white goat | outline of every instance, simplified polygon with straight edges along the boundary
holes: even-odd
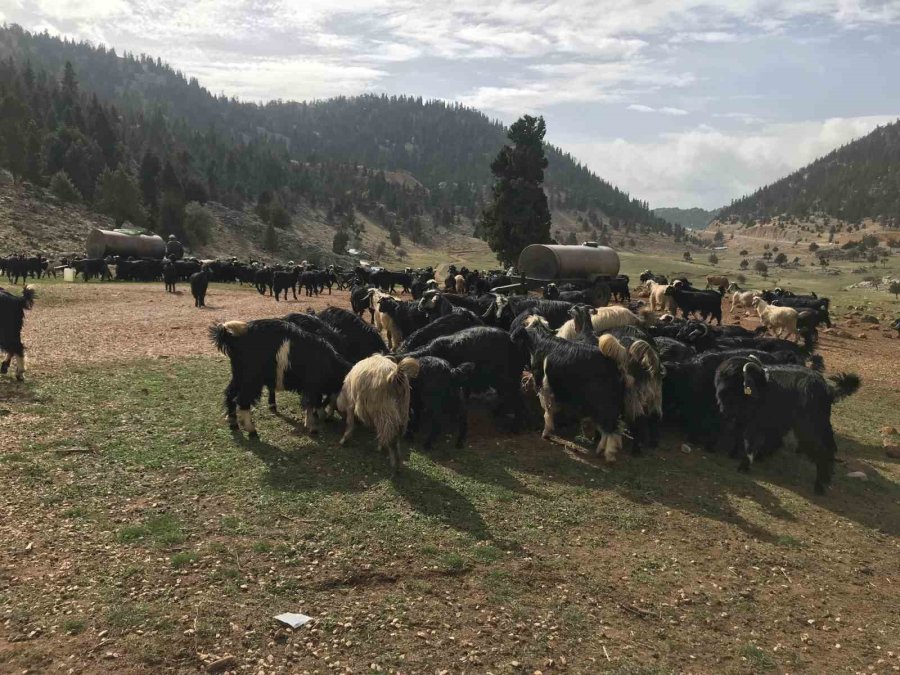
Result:
[[[637,325],[641,323],[641,319],[627,308],[618,306],[603,307],[592,310],[591,321],[594,332],[598,334],[611,328],[629,325]],[[568,340],[574,340],[577,335],[574,319],[570,319],[559,328],[556,336]]]
[[[649,302],[651,311],[662,311],[674,314],[677,308],[675,301],[673,296],[664,294],[668,284],[660,284],[653,280],[648,280],[646,284],[649,289]]]
[[[762,324],[768,328],[778,337],[786,338],[796,334],[797,328],[798,313],[795,309],[788,307],[779,307],[770,305],[764,301],[761,297],[758,296],[753,299],[752,304],[756,308]]]
[[[743,291],[736,291],[732,295],[731,312],[734,312],[735,307],[744,308],[748,308],[753,306],[753,299],[756,297],[761,295],[761,291],[757,290]]]
[[[380,311],[379,306],[379,302],[382,298],[394,296],[374,288],[369,290],[370,307],[373,312],[374,325],[379,332],[384,331],[388,348],[392,349],[397,346],[402,342],[402,332],[389,315]]]
[[[419,362],[412,358],[404,358],[398,363],[387,357],[376,354],[357,362],[344,379],[343,386],[337,400],[337,408],[345,416],[346,428],[339,444],[344,446],[354,430],[356,420],[367,426],[375,429],[379,450],[387,452],[391,466],[392,474],[396,473],[401,463],[399,441],[406,429],[409,418],[411,380],[419,374]]]
[[[466,293],[466,281],[464,275],[458,274],[454,277],[455,289],[456,293],[461,295]]]

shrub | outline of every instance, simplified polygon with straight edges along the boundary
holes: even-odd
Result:
[[[708,262],[713,265],[717,265],[719,261],[718,257],[715,253],[711,253],[708,257]]]
[[[197,202],[190,202],[185,206],[184,223],[184,231],[187,242],[190,247],[194,247],[207,244],[210,240],[212,235],[212,230],[215,223],[215,218],[209,210]]]
[[[333,236],[332,247],[332,251],[336,254],[342,255],[346,253],[347,247],[349,243],[349,235],[344,230],[340,230]]]
[[[61,200],[67,202],[74,203],[78,203],[82,201],[82,195],[68,176],[65,171],[61,170],[51,178],[49,186],[51,193]]]

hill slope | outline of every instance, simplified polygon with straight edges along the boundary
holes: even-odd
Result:
[[[849,143],[782,179],[734,202],[720,212],[719,219],[742,223],[764,222],[783,214],[793,218],[806,219],[818,215],[826,216],[853,223],[868,219],[876,219],[891,227],[900,226],[900,121],[876,129],[867,135]]]
[[[670,207],[672,208],[659,208],[653,209],[653,214],[659,217],[674,224],[695,229],[704,229],[716,216],[719,210],[706,210],[698,207],[683,209],[685,208]]]
[[[277,207],[302,220],[311,214],[333,233],[342,228],[358,238],[360,221],[371,220],[386,231],[394,246],[428,245],[448,230],[469,236],[486,199],[491,180],[489,164],[505,140],[505,126],[475,110],[456,105],[410,97],[365,96],[310,102],[273,101],[261,106],[211,94],[197,82],[150,56],[118,55],[115,50],[28,32],[15,25],[0,29],[0,88],[22,103],[25,112],[17,122],[18,136],[27,137],[31,165],[18,171],[34,182],[46,184],[52,175],[65,170],[88,205],[97,208],[94,191],[104,169],[123,166],[141,185],[150,224],[160,231],[180,233],[181,222],[165,209],[166,194],[177,204],[211,199],[239,212],[256,205],[264,218]],[[672,226],[652,214],[645,204],[603,181],[571,157],[548,144],[547,193],[554,212],[582,212],[600,230],[612,221],[670,234]],[[144,170],[148,155],[166,169],[153,174],[145,191]],[[0,161],[16,172],[8,153],[0,152]]]

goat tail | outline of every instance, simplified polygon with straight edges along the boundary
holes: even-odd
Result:
[[[413,379],[417,377],[419,373],[420,367],[418,360],[409,357],[405,357],[398,363],[397,370],[398,374],[404,375],[407,379]]]
[[[24,286],[22,295],[23,305],[25,310],[29,310],[32,309],[35,297],[36,297],[36,291],[33,285],[28,284]]]
[[[246,322],[238,321],[230,321],[220,324],[215,324],[208,329],[208,333],[211,340],[218,350],[218,351],[227,356],[231,357],[231,351],[235,343],[235,339],[243,335],[247,332],[248,326]]]
[[[861,384],[861,379],[856,373],[839,373],[829,378],[830,382],[829,386],[832,396],[832,401],[836,402],[853,394],[858,390]]]

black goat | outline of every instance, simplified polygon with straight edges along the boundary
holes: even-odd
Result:
[[[210,275],[208,268],[204,266],[201,271],[191,275],[190,282],[191,292],[195,302],[195,307],[200,308],[205,307],[205,299],[209,283]]]
[[[545,300],[541,299],[534,305],[524,310],[512,320],[507,329],[512,332],[522,325],[528,316],[539,316],[545,319],[548,325],[552,329],[557,329],[567,322],[571,317],[572,304],[564,301]]]
[[[522,351],[511,339],[507,332],[497,328],[485,326],[477,326],[434,339],[426,346],[404,354],[417,359],[424,356],[434,356],[445,360],[455,367],[468,362],[474,363],[476,368],[468,384],[469,390],[477,392],[493,388],[499,397],[499,411],[511,411],[519,423],[524,422],[524,408],[521,396],[520,384],[524,361]]]
[[[617,276],[607,281],[607,283],[614,299],[619,302],[626,302],[631,300],[629,287],[630,279],[627,275],[617,275]]]
[[[407,336],[395,351],[399,356],[426,346],[433,340],[439,337],[451,335],[467,328],[484,325],[482,320],[472,312],[461,308],[456,308],[451,313],[438,317],[430,323]]]
[[[416,331],[428,324],[427,314],[421,309],[418,302],[403,302],[386,295],[378,300],[378,311],[386,315],[400,333],[400,340],[404,339]]]
[[[173,262],[167,260],[163,265],[163,278],[166,292],[176,293],[176,282],[178,281],[179,277],[177,270]]]
[[[718,367],[715,378],[717,404],[724,417],[738,429],[735,438],[743,441],[744,452],[739,469],[748,472],[755,458],[766,451],[774,449],[773,440],[780,441],[789,431],[793,431],[798,443],[798,450],[816,464],[815,492],[821,495],[831,480],[837,450],[830,418],[832,404],[854,393],[860,387],[860,378],[854,374],[838,374],[826,380],[820,373],[798,366],[769,366],[751,358],[731,358]]]
[[[444,359],[428,356],[418,358],[420,370],[417,377],[412,383],[410,404],[411,414],[406,437],[411,439],[416,431],[424,429],[426,434],[423,444],[425,450],[431,449],[440,432],[442,419],[455,419],[457,431],[455,447],[461,448],[465,442],[468,429],[465,390],[475,370],[475,365],[468,362],[454,368]]]
[[[253,282],[258,291],[261,295],[265,295],[267,288],[271,296],[273,294],[274,276],[273,270],[267,267],[255,270],[253,277]]]
[[[284,293],[284,300],[288,301],[288,290],[292,291],[294,300],[297,300],[297,286],[301,271],[301,267],[296,267],[290,271],[275,271],[273,274],[273,281],[272,288],[274,297],[278,302],[280,293]]]
[[[649,280],[655,281],[657,284],[666,285],[668,284],[668,280],[665,276],[652,273],[652,271],[648,269],[641,273],[638,279],[643,283]]]
[[[21,296],[17,296],[3,289],[0,289],[0,351],[6,352],[7,356],[0,364],[0,375],[8,372],[12,359],[16,358],[15,375],[16,379],[20,381],[24,380],[25,364],[25,348],[21,339],[21,334],[24,321],[24,311],[32,309],[35,297],[35,289],[27,284],[23,289]]]
[[[367,285],[355,285],[351,288],[350,297],[351,308],[356,315],[361,317],[367,309],[370,313],[370,323],[374,323],[374,310],[371,305],[369,290],[375,286]]]
[[[600,438],[595,451],[598,455],[602,452],[608,462],[615,461],[616,455],[622,444],[621,436],[618,431],[618,423],[624,407],[624,385],[618,364],[595,347],[555,337],[543,323],[537,322],[518,329],[510,337],[529,353],[531,370],[544,413],[543,437],[548,439],[553,432],[556,414],[561,407],[572,412],[580,419],[589,419],[600,428]]]
[[[494,295],[485,295],[476,297],[453,294],[429,289],[424,292],[419,306],[427,313],[429,320],[451,313],[456,308],[465,309],[476,314],[484,319],[487,312],[493,307]]]
[[[250,406],[258,401],[264,385],[271,391],[294,391],[301,395],[306,418],[305,422],[310,433],[316,433],[315,412],[327,401],[333,404],[351,365],[324,340],[280,319],[264,319],[248,322],[233,321],[210,327],[210,337],[216,347],[230,359],[232,377],[225,391],[225,402],[230,428],[246,430],[251,438],[258,436],[251,414]]]
[[[714,318],[721,326],[722,311],[721,306],[723,293],[715,291],[707,291],[687,290],[680,284],[673,284],[666,288],[665,295],[671,295],[675,300],[676,304],[686,318],[691,314],[696,312],[705,320],[709,317]]]
[[[344,337],[347,346],[345,356],[350,363],[355,363],[375,353],[387,353],[388,349],[378,332],[372,325],[368,324],[357,315],[341,308],[329,307],[315,315]]]
[[[73,266],[76,271],[76,275],[81,274],[85,283],[96,276],[102,281],[109,281],[113,278],[105,259],[101,258],[84,258],[73,262]]]
[[[754,355],[765,363],[803,364],[803,359],[789,352],[768,353],[755,350],[745,349],[705,353],[685,361],[665,361],[666,375],[663,381],[663,420],[678,427],[690,442],[701,444],[708,452],[713,450],[720,435],[722,420],[717,412],[715,396],[715,373],[720,364],[732,357]]]

